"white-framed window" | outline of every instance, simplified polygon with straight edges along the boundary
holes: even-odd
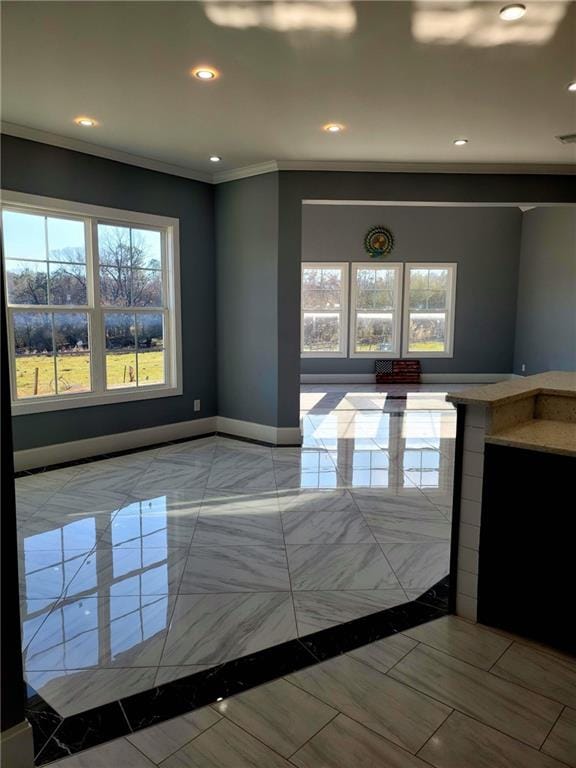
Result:
[[[302,263],[301,328],[301,357],[346,357],[347,352],[348,320],[347,306],[348,302],[348,277],[349,267],[347,263],[315,263]]]
[[[29,413],[181,394],[179,251],[179,223],[176,219],[4,191],[2,195],[2,227],[12,398],[14,413]]]
[[[403,355],[408,358],[452,357],[454,342],[454,319],[457,267],[456,263],[406,263],[405,268],[404,288]]]
[[[381,357],[394,358],[400,355],[400,339],[402,283],[402,263],[370,263],[351,263],[351,270],[350,353],[350,357]]]

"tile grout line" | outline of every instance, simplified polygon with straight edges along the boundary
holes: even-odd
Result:
[[[313,739],[317,736],[331,724],[338,717],[343,713],[334,707],[331,707],[335,713],[328,721],[317,730],[289,755],[284,758],[292,763],[292,758],[300,751]]]
[[[430,762],[419,755],[426,746],[437,733],[446,723],[452,716],[456,710],[452,707],[450,707],[450,711],[442,721],[434,730],[418,750],[416,751],[415,756],[427,763]]]
[[[199,501],[199,505],[196,511],[195,522],[192,532],[184,561],[184,563],[176,591],[174,594],[174,602],[167,625],[166,633],[162,645],[160,653],[158,657],[158,664],[156,674],[154,680],[155,687],[158,687],[157,681],[162,665],[161,663],[164,655],[169,634],[180,594],[180,589],[190,554],[193,540],[204,499],[207,491],[207,487],[204,487]],[[195,490],[191,488],[190,490]]]
[[[561,710],[553,724],[543,740],[542,743],[538,749],[538,751],[545,753],[543,751],[543,747],[553,731],[565,710],[567,709],[568,705],[564,705]]]
[[[390,678],[409,688],[419,694],[447,707],[451,707],[454,711],[479,723],[484,726],[504,735],[532,749],[537,752],[540,751],[540,747],[537,747],[510,734],[493,725],[489,724],[482,720],[477,716],[456,707],[454,707],[442,700],[428,693],[425,693],[407,682],[398,680],[390,675]],[[438,651],[441,653],[457,660],[458,661],[462,661],[441,651]],[[396,665],[396,663],[387,673],[382,673],[387,675]],[[557,704],[559,703],[549,699],[547,700],[553,703]],[[410,651],[408,655],[417,649],[416,647]],[[467,662],[463,662],[461,663],[468,664]],[[421,643],[418,645],[426,645]],[[474,667],[474,669],[480,669],[475,667]],[[432,650],[438,650],[437,648]],[[484,669],[479,671],[485,671]],[[531,691],[533,693],[537,692]]]
[[[427,647],[436,652],[453,659],[458,662],[466,665],[477,671],[483,672],[500,681],[516,687],[522,690],[528,691],[535,695],[540,697],[551,703],[564,707],[566,705],[539,692],[510,680],[493,675],[489,670],[483,669],[467,661],[465,661],[445,651],[430,645],[419,640],[419,644]],[[414,647],[411,652],[417,650]]]
[[[132,746],[136,749],[148,760],[155,766],[161,766],[161,764],[196,740],[200,736],[210,730],[222,720],[224,716],[219,714],[218,720],[199,732],[194,737],[162,759],[159,763],[157,763],[141,749],[137,745],[133,744],[127,736],[121,738],[127,739]],[[143,731],[148,730],[184,717],[191,713],[186,713],[183,715],[179,715],[166,721],[153,725],[147,727],[134,732],[128,735],[135,735]],[[207,705],[207,708],[212,709],[212,705]],[[200,709],[191,711],[199,712],[201,708]]]

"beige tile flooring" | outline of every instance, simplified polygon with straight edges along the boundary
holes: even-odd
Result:
[[[576,767],[576,660],[546,647],[450,616],[361,648],[208,707],[52,764],[53,768],[153,768],[351,768],[549,768]]]

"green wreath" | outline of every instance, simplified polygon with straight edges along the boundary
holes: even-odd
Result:
[[[394,246],[394,238],[390,230],[382,226],[375,226],[369,230],[364,239],[364,245],[365,249],[372,259],[386,256],[390,254]]]

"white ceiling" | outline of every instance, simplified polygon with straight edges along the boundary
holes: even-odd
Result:
[[[206,173],[217,168],[207,160],[212,153],[223,156],[218,172],[269,161],[421,163],[576,164],[576,145],[562,145],[554,136],[576,132],[576,95],[567,92],[567,84],[576,78],[576,3],[526,2],[528,11],[523,20],[506,25],[497,16],[503,2],[347,2],[283,2],[227,3],[216,2],[2,2],[2,120]],[[211,64],[223,73],[217,81],[205,84],[190,77],[189,70],[197,64]],[[100,125],[93,129],[78,128],[72,120],[82,113],[98,118]],[[345,123],[347,130],[341,135],[327,135],[320,128],[329,121]],[[468,137],[467,147],[453,147],[453,138]]]

